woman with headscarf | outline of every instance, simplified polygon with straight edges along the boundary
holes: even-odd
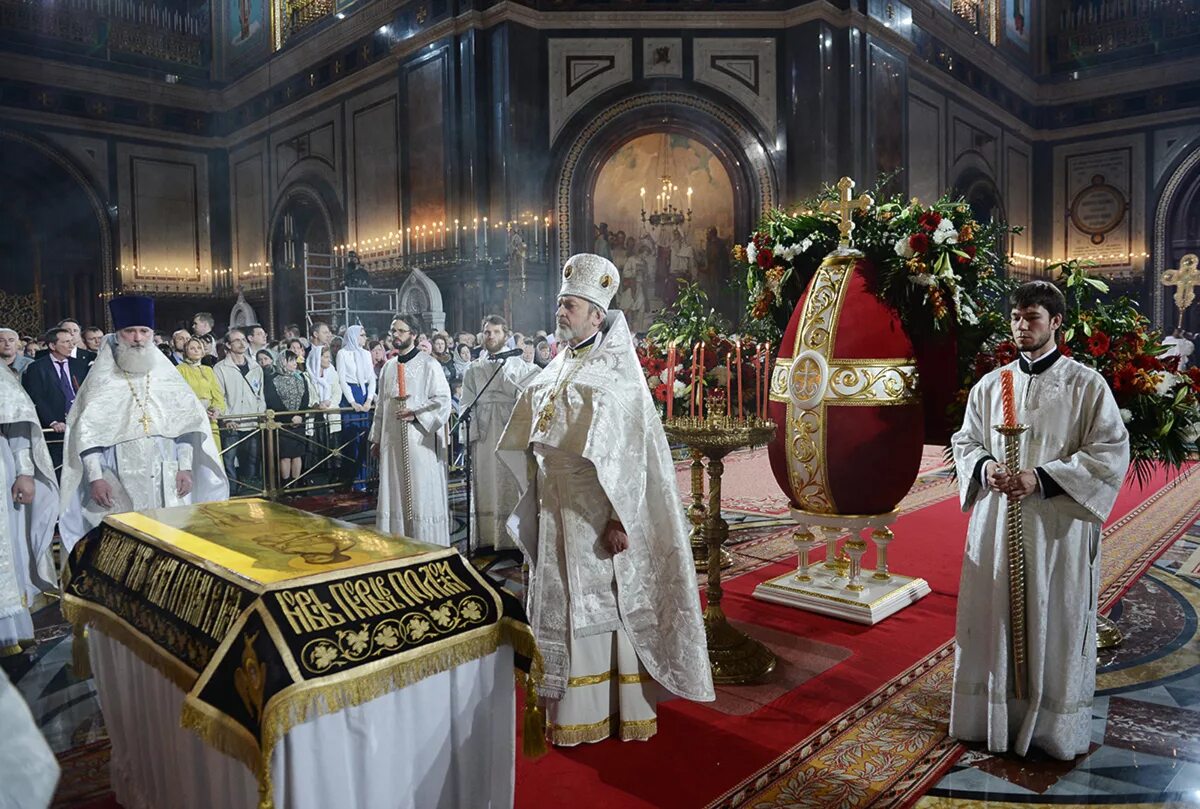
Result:
[[[449,337],[443,332],[438,332],[433,335],[431,342],[431,355],[441,366],[449,387],[453,390],[460,378],[455,369],[454,359],[449,349]]]
[[[344,479],[349,482],[358,480],[354,488],[359,491],[365,491],[369,457],[366,444],[366,434],[371,424],[370,412],[375,400],[377,378],[371,353],[365,348],[367,338],[361,325],[352,325],[347,330],[343,346],[336,359],[336,366],[342,389],[342,406],[352,408],[354,412],[348,413],[342,418],[342,425],[347,443],[346,452],[354,461],[344,467]]]
[[[454,361],[456,378],[460,380],[464,379],[466,370],[472,360],[470,346],[461,342],[455,345],[454,354]]]
[[[176,366],[179,371],[205,408],[211,420],[213,437],[217,452],[221,452],[221,443],[219,427],[216,419],[224,413],[226,406],[222,387],[217,379],[212,367],[202,364],[203,359],[207,354],[207,348],[199,338],[191,337],[183,345],[183,361]]]
[[[298,356],[288,349],[281,356],[276,373],[264,378],[264,397],[267,408],[280,413],[307,410],[310,405],[308,382],[298,369]],[[278,440],[281,480],[286,485],[291,479],[299,477],[302,469],[305,444],[300,435],[304,428],[304,416],[298,414],[277,416],[275,420],[286,426],[278,431]]]

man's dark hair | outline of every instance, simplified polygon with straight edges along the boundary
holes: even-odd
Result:
[[[260,324],[255,323],[246,326],[243,330],[244,335],[247,339],[254,334],[255,331],[262,329],[265,336],[269,337],[266,332],[265,328]]]
[[[88,326],[81,331],[84,335],[97,332],[104,335],[104,330],[97,326]]]
[[[56,324],[59,328],[69,323],[75,324],[78,328],[81,324],[76,319],[72,318],[65,318],[61,320]]]
[[[309,332],[310,336],[315,336],[320,326],[324,325],[328,327],[329,324],[327,322],[320,320],[315,320],[311,325]]]
[[[42,340],[48,346],[58,341],[60,334],[66,334],[69,338],[71,334],[69,330],[56,326],[45,333]]]
[[[1042,306],[1048,313],[1050,317],[1065,315],[1066,303],[1063,293],[1052,283],[1040,279],[1022,284],[1009,295],[1009,304],[1011,309],[1020,309],[1036,306]]]
[[[215,321],[213,315],[208,312],[198,312],[193,315],[192,322],[194,323],[199,320],[206,322],[211,327],[215,326]]]
[[[482,331],[489,325],[500,326],[506,334],[510,333],[510,329],[506,320],[501,316],[493,314],[489,314],[482,319],[480,329]],[[461,331],[459,334],[463,334]]]

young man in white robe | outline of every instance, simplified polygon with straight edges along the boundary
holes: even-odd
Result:
[[[510,549],[515,547],[504,526],[518,499],[516,480],[496,456],[496,448],[522,391],[541,370],[523,359],[519,349],[504,349],[510,333],[506,320],[496,315],[489,315],[483,319],[484,352],[468,366],[464,374],[460,408],[473,407],[470,425],[470,441],[472,480],[473,526],[470,548]]]
[[[615,265],[601,256],[586,254],[572,256],[564,266],[558,299],[557,334],[564,347],[523,392],[498,447],[502,459],[518,480],[522,496],[508,526],[529,562],[528,615],[546,666],[539,694],[548,702],[549,740],[556,745],[572,745],[606,739],[646,740],[657,732],[657,704],[663,689],[690,700],[712,701],[714,693],[688,531],[667,441],[636,355],[634,341],[622,313],[606,311],[621,281]]]
[[[369,436],[372,453],[379,456],[379,489],[376,524],[380,531],[443,546],[449,546],[448,484],[445,429],[451,413],[451,393],[441,366],[434,358],[416,348],[414,332],[408,322],[398,318],[392,322],[391,329],[398,355],[384,363],[376,392],[376,406]],[[399,398],[401,374],[407,400]]]
[[[182,375],[153,344],[154,299],[138,296],[123,296],[109,301],[116,334],[108,335],[68,415],[61,489],[60,535],[67,552],[108,514],[229,499],[228,481],[212,435],[208,413]]]
[[[0,483],[3,487],[0,491],[0,657],[17,653],[34,638],[31,610],[42,593],[55,589],[57,578],[51,554],[51,545],[58,516],[58,485],[51,459],[34,404],[13,373],[0,373]]]
[[[970,392],[963,425],[952,441],[962,508],[972,509],[957,608],[955,669],[949,734],[962,741],[985,742],[989,751],[1027,754],[1033,745],[1055,758],[1067,760],[1088,752],[1097,655],[1096,630],[1101,526],[1113,507],[1130,461],[1128,434],[1111,391],[1101,375],[1057,351],[1056,333],[1066,312],[1063,294],[1049,282],[1035,281],[1020,286],[1010,298],[1012,335],[1020,352],[1018,360],[988,374]],[[1006,520],[1008,502],[1021,501],[1024,528],[1027,674],[1023,700],[1014,697]],[[1005,468],[1004,439],[993,428],[1004,424],[1003,373],[1012,374],[1016,423],[1030,427],[1021,437],[1020,469]]]

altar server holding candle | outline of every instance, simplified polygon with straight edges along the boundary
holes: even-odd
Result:
[[[441,364],[416,347],[412,326],[400,317],[391,323],[391,331],[399,355],[386,362],[381,371],[377,392],[377,403],[369,437],[373,453],[378,453],[380,478],[376,523],[380,531],[445,546],[450,545],[445,430],[451,411],[451,395]]]
[[[1112,394],[1102,375],[1058,352],[1056,336],[1066,308],[1062,293],[1049,282],[1035,281],[1020,286],[1010,297],[1012,336],[1020,352],[1018,360],[985,376],[970,392],[963,424],[952,440],[962,508],[972,510],[959,593],[950,734],[963,741],[986,742],[989,751],[1027,754],[1032,746],[1064,761],[1088,752],[1096,665],[1096,616],[1099,585],[1101,525],[1112,509],[1129,463],[1129,437]],[[1021,500],[1024,525],[1027,677],[1024,699],[1015,699],[1009,619],[1010,579],[1006,549],[1006,500]],[[1021,437],[1021,468],[1009,469],[995,459],[1004,457],[1003,439],[993,427],[1018,424],[1029,428]]]

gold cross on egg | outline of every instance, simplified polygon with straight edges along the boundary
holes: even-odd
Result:
[[[1171,269],[1164,272],[1162,278],[1163,286],[1176,287],[1174,299],[1179,311],[1179,322],[1182,327],[1184,314],[1195,298],[1195,287],[1200,284],[1200,269],[1198,269],[1198,258],[1196,254],[1186,254],[1180,260],[1180,265],[1178,269]]]
[[[856,183],[849,177],[843,177],[837,182],[838,198],[836,202],[829,200],[821,201],[820,210],[825,213],[831,213],[836,210],[839,214],[840,220],[838,228],[841,235],[839,246],[847,248],[851,246],[851,234],[855,227],[852,218],[852,211],[857,210],[866,211],[873,203],[873,198],[868,194],[862,194],[856,199],[851,198],[851,192]]]

